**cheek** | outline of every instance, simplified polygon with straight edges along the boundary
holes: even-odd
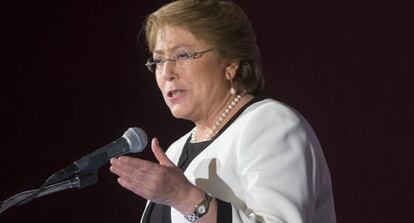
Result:
[[[219,89],[223,86],[226,81],[224,69],[220,69],[222,68],[216,63],[208,63],[198,69],[202,73],[198,73],[194,79],[194,83],[197,84],[199,89],[205,93],[213,93],[211,92]]]

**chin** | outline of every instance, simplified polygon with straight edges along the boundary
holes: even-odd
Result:
[[[183,108],[180,106],[174,105],[176,106],[169,107],[170,109],[170,111],[173,116],[178,119],[188,119],[188,110]]]

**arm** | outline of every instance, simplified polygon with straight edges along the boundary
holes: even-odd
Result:
[[[316,139],[306,121],[290,110],[285,109],[268,109],[258,112],[257,117],[251,119],[240,133],[236,156],[238,161],[239,177],[243,186],[243,199],[248,209],[241,212],[242,218],[249,219],[242,222],[282,222],[309,223],[313,214],[319,180],[318,158],[315,154],[315,146],[319,146]]]

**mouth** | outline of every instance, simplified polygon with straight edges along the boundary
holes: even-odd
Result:
[[[168,91],[166,95],[168,99],[172,100],[175,99],[179,98],[184,92],[184,90],[170,90],[172,91]]]

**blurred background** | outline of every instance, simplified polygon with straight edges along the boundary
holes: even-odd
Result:
[[[257,35],[266,79],[266,89],[264,95],[290,104],[305,116],[317,132],[329,164],[332,176],[338,222],[414,222],[413,202],[414,138],[413,131],[414,121],[413,82],[410,76],[414,74],[414,13],[410,1],[303,1],[237,0],[250,18]],[[42,0],[38,1],[4,0],[0,2],[1,108],[0,201],[17,193],[39,187],[50,174],[121,136],[128,127],[136,126],[145,130],[149,137],[158,137],[164,149],[192,128],[192,124],[184,120],[175,120],[165,105],[156,85],[153,75],[143,66],[149,55],[142,40],[137,44],[137,34],[146,16],[168,1],[102,1],[95,0],[73,1],[60,1]],[[81,190],[68,190],[38,199],[24,205],[12,208],[0,215],[0,223],[23,222],[138,222],[146,201],[119,186],[106,165],[99,172],[99,183]],[[133,155],[151,160],[155,159],[148,148],[142,154]]]

